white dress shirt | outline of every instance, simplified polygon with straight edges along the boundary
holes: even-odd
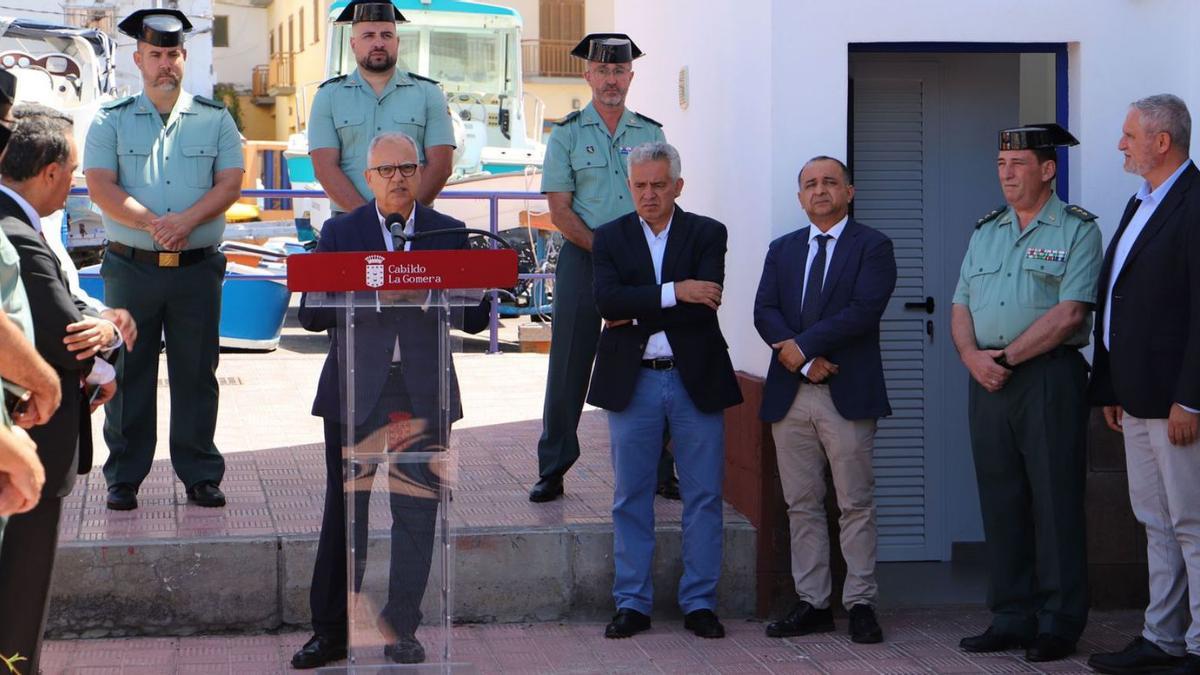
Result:
[[[662,283],[662,273],[663,261],[673,218],[673,212],[665,228],[658,235],[654,234],[648,223],[639,216],[639,220],[650,252],[654,269],[656,283],[661,284],[661,308],[667,308],[674,307],[677,302],[674,290],[674,282]],[[674,355],[664,330],[649,335],[643,355],[643,359],[670,358]]]
[[[809,232],[809,243],[804,272],[802,276],[802,308],[804,298],[807,293],[808,271],[811,267],[817,255],[819,248],[817,237],[823,235],[832,237],[825,242],[825,248],[826,256],[822,279],[822,288],[827,277],[836,245],[848,221],[848,216],[845,216],[826,232],[822,232],[817,226],[810,223]],[[807,376],[812,364],[807,358],[801,369],[801,373]]]
[[[98,313],[109,309],[105,304],[85,293],[79,283],[78,271],[62,243],[59,231],[53,230],[47,235],[48,228],[54,227],[52,218],[42,219],[28,202],[18,193],[0,184],[0,190],[16,202],[23,210],[27,218],[41,235],[43,240],[55,256],[59,266],[67,281],[69,293],[91,307]],[[96,358],[93,362],[93,366],[86,378],[86,383],[92,385],[106,384],[114,380],[116,375],[114,366],[102,358]],[[123,345],[123,337],[113,324],[115,339],[112,345],[105,347],[102,351],[107,354]],[[111,324],[107,319],[99,319]]]
[[[1131,251],[1138,238],[1162,201],[1184,171],[1191,163],[1191,159],[1187,160],[1161,184],[1156,188],[1152,189],[1148,181],[1144,181],[1136,196],[1140,203],[1115,246],[1112,267],[1108,282],[1104,312],[1102,336],[1106,349],[1110,348],[1109,336],[1111,325],[1112,294],[1116,283]],[[1200,411],[1184,406],[1180,406],[1194,414]]]
[[[385,244],[387,251],[391,252],[395,251],[393,236],[387,225],[385,216],[379,212],[377,202],[377,213]],[[416,208],[414,204],[409,216],[405,222],[403,233],[405,237],[411,237],[415,232],[415,218]],[[394,347],[392,362],[397,364],[401,359],[399,341],[397,337]],[[412,243],[409,239],[404,242],[404,251],[410,251]],[[376,294],[377,306],[377,311],[382,311],[378,303],[378,293]]]

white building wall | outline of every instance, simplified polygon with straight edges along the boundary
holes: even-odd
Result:
[[[252,84],[252,70],[255,65],[267,64],[269,59],[267,39],[268,12],[265,7],[252,7],[242,4],[216,2],[213,6],[212,14],[229,16],[229,48],[213,47],[214,83],[230,83],[241,89],[250,89]],[[306,39],[312,38],[306,31]]]
[[[664,122],[667,138],[681,150],[687,187],[681,205],[717,218],[730,228],[726,294],[720,316],[736,368],[762,375],[770,357],[752,327],[752,301],[768,241],[805,223],[796,198],[796,174],[805,159],[817,154],[846,155],[848,44],[878,42],[1034,42],[1069,43],[1069,126],[1083,143],[1070,151],[1070,199],[1098,214],[1106,238],[1112,235],[1127,198],[1137,189],[1138,179],[1124,173],[1116,145],[1128,102],[1144,95],[1169,91],[1183,97],[1200,119],[1200,4],[1191,0],[1063,0],[1018,4],[1007,0],[846,0],[838,4],[817,0],[750,0],[729,4],[706,3],[700,12],[692,0],[614,0],[614,26],[633,32],[649,56],[637,62],[637,75],[630,96],[630,106]],[[688,111],[679,110],[676,92],[678,68],[689,64],[693,97]],[[981,214],[994,205],[980,204]]]

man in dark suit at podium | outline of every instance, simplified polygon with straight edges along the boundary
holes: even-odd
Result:
[[[423,301],[429,291],[368,293],[380,301],[374,306],[360,305],[355,315],[353,430],[359,452],[429,452],[447,448],[450,423],[462,417],[457,380],[450,364],[448,398],[442,398],[439,348],[446,311]],[[348,631],[344,472],[345,403],[341,394],[345,353],[339,346],[345,338],[345,325],[339,325],[341,309],[309,307],[307,294],[302,300],[298,319],[308,331],[330,331],[331,341],[311,413],[324,419],[327,473],[327,492],[310,596],[314,635],[292,658],[293,668],[314,668],[345,657]],[[422,174],[415,141],[401,132],[378,135],[369,146],[366,179],[376,199],[355,210],[328,220],[323,228],[316,252],[423,250],[463,248],[467,238],[465,232],[420,237],[426,231],[466,228],[463,223],[416,202]],[[388,598],[377,625],[388,644],[384,654],[396,663],[421,663],[426,653],[414,635],[421,619],[420,606],[432,561],[440,481],[437,468],[428,462],[388,463],[392,526]],[[366,562],[367,510],[375,464],[356,466],[356,526],[356,586],[361,582]],[[487,312],[482,305],[464,310],[465,331],[481,331],[487,324]],[[397,237],[389,228],[389,217],[398,214],[405,231]],[[413,307],[388,307],[410,300]]]

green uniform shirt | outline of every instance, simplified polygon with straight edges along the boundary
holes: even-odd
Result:
[[[243,168],[242,141],[235,122],[223,105],[209,99],[182,92],[166,124],[145,93],[106,104],[97,114],[87,135],[83,163],[84,171],[94,168],[116,171],[118,184],[142,205],[158,215],[187,210],[212,188],[215,174],[226,169]],[[140,249],[156,250],[160,248],[147,231],[127,227],[104,215],[107,239]],[[220,244],[225,226],[224,213],[194,228],[188,239],[189,249]]]
[[[309,149],[333,148],[340,151],[340,169],[352,182],[362,197],[368,201],[374,198],[364,175],[370,141],[379,133],[399,131],[411,136],[417,143],[420,163],[425,164],[425,149],[437,146],[455,146],[454,132],[445,95],[435,82],[397,69],[378,97],[357,69],[348,75],[332,78],[321,85],[314,97],[308,127]]]
[[[1007,208],[999,215],[986,218],[973,234],[963,261],[953,303],[967,306],[972,315],[977,343],[980,348],[997,349],[1005,347],[1052,307],[1063,301],[1096,302],[1098,278],[1103,256],[1100,231],[1092,216],[1082,209],[1065,204],[1053,193],[1045,206],[1022,232],[1013,209]],[[1083,324],[1064,344],[1081,347],[1088,345],[1091,328],[1091,313]]]
[[[0,311],[20,327],[31,344],[34,340],[32,317],[26,293],[20,275],[18,252],[4,234],[0,231]],[[5,407],[0,405],[0,423],[7,427],[10,423]]]
[[[573,192],[572,209],[590,229],[594,229],[634,210],[634,206],[628,185],[627,157],[633,148],[645,143],[666,141],[660,123],[626,109],[623,113],[615,132],[612,136],[593,105],[589,103],[583,110],[569,115],[559,122],[551,132],[544,160],[541,193]]]

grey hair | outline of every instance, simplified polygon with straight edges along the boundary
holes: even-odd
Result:
[[[1151,133],[1164,132],[1168,134],[1173,145],[1178,147],[1186,157],[1189,153],[1191,129],[1191,118],[1187,107],[1183,100],[1173,94],[1160,94],[1142,98],[1131,103],[1131,107],[1139,111],[1144,129]]]
[[[850,170],[845,163],[838,159],[831,156],[823,155],[819,155],[811,158],[803,165],[797,176],[798,183],[800,183],[803,171],[815,162],[824,161],[831,161],[837,164],[841,170],[846,185],[849,186],[853,184]]]
[[[633,148],[627,159],[627,167],[631,172],[634,165],[655,161],[668,161],[670,178],[677,181],[681,175],[681,159],[678,151],[671,144],[664,142],[649,142]]]
[[[367,157],[370,157],[375,151],[378,145],[387,142],[407,142],[412,148],[415,156],[419,158],[420,154],[419,148],[414,138],[405,133],[397,131],[388,131],[376,135],[371,141],[368,147]]]

